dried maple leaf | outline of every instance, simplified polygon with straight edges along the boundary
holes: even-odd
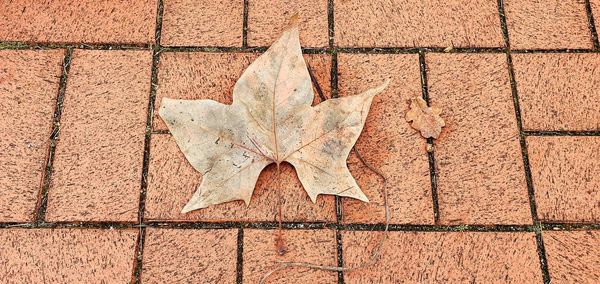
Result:
[[[415,129],[420,131],[421,135],[426,138],[437,138],[441,132],[441,128],[446,125],[444,121],[439,115],[441,113],[441,109],[434,107],[428,107],[426,101],[419,97],[411,98],[410,109],[406,114],[405,117],[408,122],[412,122],[411,127]]]
[[[226,105],[210,100],[185,100],[163,99],[159,114],[168,126],[178,145],[187,159],[195,169],[203,174],[203,179],[199,187],[182,211],[183,213],[213,205],[235,200],[242,200],[248,205],[259,174],[269,164],[287,161],[293,165],[303,186],[314,203],[318,194],[330,194],[355,198],[364,201],[368,201],[347,168],[346,162],[349,152],[361,133],[373,97],[386,87],[387,83],[358,95],[328,100],[314,107],[310,107],[314,96],[309,73],[301,52],[297,25],[293,25],[287,29],[271,47],[251,64],[236,83],[233,90],[233,104]]]

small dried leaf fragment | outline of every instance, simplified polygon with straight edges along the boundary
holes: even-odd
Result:
[[[426,101],[419,97],[411,98],[410,109],[406,114],[405,117],[408,122],[412,121],[411,126],[413,128],[420,131],[421,135],[426,138],[437,138],[441,132],[441,128],[446,125],[444,121],[439,115],[441,114],[441,109],[434,107],[428,107]]]
[[[380,86],[357,95],[327,100],[312,108],[311,103],[314,97],[310,76],[301,52],[298,27],[294,22],[274,44],[249,66],[234,86],[232,105],[226,105],[210,100],[187,100],[163,99],[159,112],[186,158],[195,169],[203,174],[202,182],[182,212],[186,212],[234,200],[241,200],[249,204],[259,173],[269,164],[287,162],[293,165],[304,188],[314,203],[318,194],[329,194],[354,198],[367,202],[367,198],[361,190],[347,168],[346,160],[364,125],[373,97],[387,87],[387,82]]]

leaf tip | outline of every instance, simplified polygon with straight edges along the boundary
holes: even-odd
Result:
[[[369,200],[367,196],[361,191],[360,191],[356,197],[353,196],[353,198],[355,198],[361,201],[368,203],[369,203]]]
[[[382,85],[383,87],[383,89],[387,88],[387,87],[392,80],[389,78],[387,79],[386,79]]]
[[[299,22],[299,12],[295,12],[289,19],[288,22],[288,28],[297,27]]]
[[[161,99],[159,110],[158,108],[159,116],[160,116],[164,118],[165,112],[168,106],[172,104],[173,101],[175,101],[174,99],[166,98],[166,97]]]
[[[319,193],[315,194],[309,191],[307,191],[307,192],[309,196],[309,197],[314,204],[316,204],[316,200],[318,195],[318,194]]]
[[[388,78],[380,85],[373,90],[374,91],[372,95],[373,96],[374,96],[380,93],[387,88],[391,81],[392,80]]]
[[[185,205],[181,212],[182,214],[186,213],[199,209],[205,208],[208,206],[204,204],[196,202],[194,199],[192,199]]]

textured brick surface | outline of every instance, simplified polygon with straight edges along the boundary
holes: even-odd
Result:
[[[590,4],[592,8],[592,13],[594,17],[594,23],[597,29],[600,27],[600,0],[590,0]]]
[[[446,126],[435,143],[436,147],[435,156],[438,175],[438,192],[441,223],[449,224],[516,224],[531,223],[530,209],[513,102],[510,88],[505,54],[432,54],[427,56],[429,92],[433,105],[442,108],[442,116],[446,121]]]
[[[547,221],[564,222],[583,222],[600,223],[600,137],[527,137],[527,144],[531,171],[539,218]]]
[[[600,130],[600,79],[600,54],[565,54],[552,53],[548,54],[513,54],[513,61],[524,129],[533,130]]]
[[[386,79],[392,79],[388,88],[374,99],[364,129],[355,147],[364,159],[387,175],[389,184],[387,188],[392,223],[412,223],[427,224],[433,222],[433,215],[428,160],[425,145],[425,140],[405,122],[404,113],[408,108],[408,100],[415,96],[421,96],[420,69],[417,55],[386,55],[338,54],[339,90],[341,96],[358,94],[366,89],[378,86]],[[369,198],[369,203],[343,198],[343,222],[362,223],[383,223],[385,214],[383,205],[382,186],[382,180],[370,170],[352,153],[348,162],[350,170],[361,188]]]
[[[0,234],[0,264],[0,278],[2,282],[15,283],[125,283],[130,281],[133,275],[133,265],[135,257],[135,244],[137,233],[132,230],[64,229],[51,230],[47,229],[1,229]]]
[[[496,1],[476,0],[445,1],[441,0],[428,1],[412,0],[404,1],[394,0],[356,1],[334,0],[335,18],[335,44],[344,47],[424,47],[499,47],[504,45]]]
[[[147,283],[235,283],[236,279],[237,243],[237,230],[206,230],[148,229],[146,233],[143,261],[142,282]]]
[[[337,266],[337,258],[335,232],[331,230],[284,230],[283,235],[287,251],[283,256],[278,255],[275,245],[275,238],[278,230],[244,230],[244,250],[243,277],[244,283],[257,283],[265,274],[278,267],[281,262],[308,262],[320,265]],[[267,283],[337,283],[337,273],[333,272],[293,267],[273,273],[268,279]]]
[[[592,40],[585,8],[584,0],[505,0],[505,12],[509,32],[511,47],[515,49],[541,49],[582,48],[593,48]]]
[[[600,232],[596,231],[588,231],[560,232],[545,232],[543,236],[547,256],[549,271],[552,283],[597,283],[600,278]]]
[[[211,99],[226,104],[231,104],[233,87],[246,68],[257,58],[258,54],[250,53],[202,53],[198,52],[186,53],[177,52],[173,53],[162,53],[159,68],[159,85],[157,91],[153,125],[155,130],[167,129],[166,125],[158,115],[161,100],[165,97],[181,99]],[[325,95],[330,98],[331,56],[323,54],[306,54],[305,59],[313,71]],[[315,99],[315,103],[319,101]]]
[[[288,24],[289,20],[294,14],[298,13],[299,18],[300,40],[303,47],[326,47],[329,43],[327,8],[327,0],[284,1],[256,0],[249,0],[248,15],[248,46],[270,46],[278,37]]]
[[[155,0],[121,1],[106,1],[84,0],[77,1],[63,0],[52,1],[12,0],[0,0],[0,23],[0,40],[8,41],[67,43],[112,43],[135,44],[148,44],[154,41],[157,5]]]
[[[243,0],[203,0],[199,1],[191,0],[169,0],[164,2],[163,23],[161,37],[161,44],[168,46],[242,46],[243,19]]]
[[[195,99],[211,99],[226,104],[231,104],[233,87],[246,68],[258,55],[251,53],[182,53],[178,52],[170,53],[166,52],[161,55],[158,78],[159,84],[157,91],[154,113],[153,126],[155,130],[160,129],[167,129],[166,125],[158,115],[158,110],[161,104],[162,98]]]
[[[43,173],[45,168],[54,111],[64,56],[64,50],[54,50],[52,51],[0,51],[0,132],[2,136],[0,140],[0,183],[0,221],[10,222],[25,221],[32,221],[38,195],[41,189]]]
[[[538,283],[542,283],[539,260],[536,250],[535,234],[531,233],[491,233],[469,232],[391,232],[384,246],[380,261],[371,268],[345,273],[344,278],[346,283]],[[370,255],[382,235],[366,231],[343,232],[342,238],[344,246],[344,253],[345,265],[350,267],[358,265]]]
[[[201,181],[202,175],[193,169],[180,150],[171,135],[165,134],[152,136],[150,167],[148,179],[149,181],[146,204],[146,218],[153,220],[193,220],[216,221],[277,221],[277,206],[278,198],[276,174],[276,169],[274,165],[267,167],[260,175],[249,206],[245,205],[241,200],[214,206],[184,214],[179,213],[189,200]],[[333,196],[321,196],[317,199],[317,203],[313,204],[300,183],[292,166],[288,164],[283,164],[281,176],[282,192],[283,201],[282,206],[283,220],[288,221],[335,221],[335,201]]]
[[[137,216],[140,185],[141,179],[145,129],[148,99],[150,91],[151,55],[150,51],[90,51],[76,50],[73,55],[63,107],[61,122],[61,131],[57,147],[51,186],[49,193],[47,220],[56,221],[135,221]]]

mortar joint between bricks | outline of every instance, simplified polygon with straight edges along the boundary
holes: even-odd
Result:
[[[243,221],[235,222],[189,221],[182,222],[164,221],[151,221],[141,225],[136,222],[35,222],[28,223],[12,222],[0,222],[0,229],[21,228],[28,228],[32,229],[41,228],[84,228],[107,229],[128,229],[151,228],[178,229],[206,229],[210,230],[219,229],[236,229],[240,228],[274,230],[278,229],[278,222],[247,222]],[[408,224],[390,224],[390,231],[411,232],[451,232],[462,231],[485,232],[515,232],[558,231],[575,231],[579,230],[592,231],[600,231],[600,223],[547,223],[541,222],[537,224],[526,225],[520,224],[508,225],[478,225],[474,224],[452,225]],[[310,230],[317,230],[328,229],[344,231],[381,231],[385,230],[385,224],[353,223],[343,224],[316,222],[284,222],[283,227],[287,229]]]
[[[160,48],[161,44],[160,42],[162,33],[162,26],[164,10],[164,5],[163,0],[158,0],[157,3],[157,13],[156,17],[155,36],[155,47]]]
[[[522,124],[522,120],[518,93],[517,82],[515,76],[510,44],[510,38],[505,15],[504,0],[498,0],[498,8],[500,19],[500,23],[503,33],[506,49],[506,60],[515,114],[515,118],[517,123],[519,143],[520,145],[527,190],[530,206],[531,216],[536,236],[536,241],[540,267],[541,272],[544,283],[550,283],[551,280],[547,263],[547,256],[543,240],[541,223],[537,215],[537,208],[528,154],[527,146]]]
[[[249,8],[249,0],[244,0],[243,3],[243,13],[242,32],[242,48],[247,48],[248,46],[248,24]]]
[[[46,163],[41,188],[35,210],[35,224],[41,224],[44,222],[47,208],[48,198],[51,183],[51,179],[53,172],[54,161],[57,144],[60,133],[60,121],[62,114],[62,107],[66,91],[66,86],[70,69],[73,51],[72,47],[65,50],[65,55],[63,60],[61,74],[53,119],[51,132],[49,136],[49,145],[46,159]]]
[[[236,283],[238,284],[242,284],[243,282],[243,266],[244,234],[244,230],[243,225],[238,228],[237,245],[236,272]]]
[[[139,198],[138,215],[138,224],[139,231],[135,249],[136,255],[134,267],[133,283],[142,283],[143,258],[146,232],[146,226],[144,224],[145,205],[148,185],[148,177],[150,158],[151,147],[152,127],[156,94],[158,83],[158,71],[160,58],[160,54],[162,50],[160,43],[162,28],[162,22],[164,9],[163,0],[157,0],[157,9],[155,33],[155,44],[152,48],[151,77],[150,80],[150,93],[148,98],[146,128],[145,127],[143,161]]]
[[[439,224],[440,220],[439,201],[438,197],[437,184],[437,171],[435,161],[435,157],[434,138],[427,138],[428,151],[427,151],[430,181],[433,215],[434,220],[434,224]],[[427,68],[425,57],[425,50],[419,50],[419,64],[421,81],[422,97],[426,102],[429,107],[430,105],[430,97],[428,91]]]
[[[328,29],[328,40],[329,48],[333,49],[335,46],[335,32],[334,27],[335,29],[334,12],[334,0],[328,0],[327,5],[327,9]]]
[[[218,52],[222,53],[243,52],[261,53],[267,50],[269,46],[248,46],[244,47],[224,46],[163,46],[156,42],[151,44],[100,44],[88,43],[84,44],[80,43],[30,43],[18,45],[13,42],[4,42],[0,41],[0,50],[19,50],[26,49],[30,50],[47,49],[64,49],[73,48],[87,50],[158,50],[166,52]],[[506,47],[481,47],[477,48],[467,47],[455,47],[450,50],[438,47],[370,47],[366,48],[362,47],[331,47],[308,47],[302,48],[303,53],[311,54],[316,53],[330,54],[337,53],[370,54],[416,54],[422,51],[429,53],[447,53],[451,54],[476,53],[505,53],[508,51]],[[514,49],[509,51],[513,53],[530,53],[534,54],[549,53],[600,53],[600,49],[568,49]]]
[[[335,232],[336,238],[337,258],[337,266],[340,267],[344,267],[343,248],[343,241],[341,231],[337,228]],[[338,284],[343,284],[345,283],[344,276],[344,271],[342,271],[344,270],[338,271]]]

